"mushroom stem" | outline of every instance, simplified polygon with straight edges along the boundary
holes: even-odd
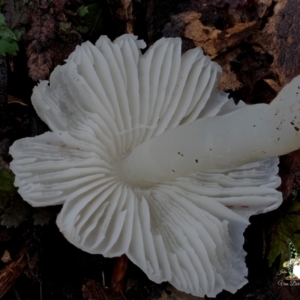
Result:
[[[192,124],[187,124],[171,129],[156,137],[138,146],[124,159],[117,164],[116,169],[118,175],[128,183],[148,186],[154,183],[159,183],[195,172],[216,169],[225,169],[239,166],[268,157],[283,155],[300,148],[300,75],[285,86],[271,104],[259,104],[245,107],[224,115],[195,120]]]

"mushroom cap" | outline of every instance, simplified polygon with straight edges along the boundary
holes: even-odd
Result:
[[[40,118],[47,123],[51,131],[36,137],[22,139],[15,142],[10,150],[13,160],[11,167],[16,176],[15,183],[24,200],[34,206],[64,205],[57,219],[57,225],[68,240],[77,247],[87,252],[112,257],[124,254],[145,272],[150,279],[158,283],[168,281],[179,290],[198,296],[214,297],[224,289],[234,293],[247,282],[243,233],[248,224],[248,216],[273,210],[281,204],[281,195],[276,189],[280,183],[276,157],[266,159],[230,169],[203,171],[145,187],[131,184],[117,175],[116,164],[123,159],[138,145],[172,128],[192,122],[199,118],[211,117],[229,113],[240,108],[243,104],[237,106],[216,88],[221,68],[204,55],[200,48],[190,50],[181,56],[181,38],[160,39],[142,55],[140,48],[145,45],[133,35],[124,35],[112,42],[105,36],[101,36],[95,46],[88,42],[77,47],[67,60],[65,65],[56,67],[50,77],[50,81],[42,81],[33,91],[32,102]]]

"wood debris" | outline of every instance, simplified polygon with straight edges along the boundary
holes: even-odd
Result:
[[[20,252],[14,260],[13,260],[8,264],[1,270],[0,271],[0,298],[4,296],[6,293],[12,286],[16,280],[21,274],[24,270],[27,264],[27,255],[29,247],[29,243],[26,243],[20,251]]]

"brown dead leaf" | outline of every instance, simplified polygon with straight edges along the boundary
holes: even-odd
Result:
[[[53,56],[51,49],[48,49],[48,51],[43,51],[41,52],[37,51],[35,52],[34,50],[39,48],[38,41],[32,41],[32,43],[28,46],[27,50],[28,56],[28,60],[29,76],[35,81],[42,80],[46,79],[49,75],[53,65],[52,58],[52,54]]]
[[[103,287],[101,284],[94,280],[89,280],[82,288],[83,298],[87,300],[126,300],[126,299],[122,293],[118,293],[113,290],[112,289]]]
[[[21,27],[28,24],[28,18],[29,6],[32,4],[27,1],[19,0],[10,1],[12,0],[4,0],[0,3],[2,3],[1,10],[2,12],[5,16],[7,26],[11,29],[16,29]]]
[[[54,8],[55,12],[58,13],[62,11],[63,11],[65,4],[68,1],[66,0],[53,0]]]
[[[55,35],[57,28],[54,17],[49,14],[45,14],[44,9],[36,7],[31,15],[31,27],[27,33],[26,38],[28,45],[26,51],[27,56],[28,60],[27,64],[29,69],[29,76],[36,81],[47,78],[53,65],[52,61],[53,51],[53,39]]]
[[[299,24],[300,4],[300,0],[282,0],[277,2],[276,6],[274,8],[274,13],[267,23],[263,30],[257,35],[253,36],[253,42],[259,43],[264,50],[273,56],[274,60],[271,66],[273,72],[278,76],[280,84],[283,86],[287,83],[294,77],[300,73],[300,62],[299,58],[300,54],[300,49],[299,45],[300,41],[300,28]]]
[[[0,298],[2,298],[10,288],[11,288],[15,281],[21,274],[24,270],[27,264],[27,255],[29,248],[30,244],[29,240],[23,247],[20,252],[15,259],[14,259],[8,264],[0,271]]]

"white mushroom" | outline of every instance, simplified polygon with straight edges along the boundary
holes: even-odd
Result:
[[[179,38],[159,39],[143,56],[139,48],[145,45],[133,35],[123,35],[112,43],[107,37],[101,36],[95,46],[87,42],[78,47],[63,66],[57,67],[51,75],[50,82],[42,81],[34,90],[32,101],[37,112],[53,131],[36,137],[16,141],[10,151],[14,159],[10,166],[16,175],[15,184],[23,198],[33,206],[64,204],[56,223],[68,240],[82,250],[110,257],[125,254],[155,282],[168,281],[178,289],[199,296],[207,295],[213,297],[224,289],[233,293],[247,282],[243,233],[248,224],[248,216],[276,209],[281,203],[281,195],[276,189],[279,185],[277,156],[299,148],[299,134],[295,129],[299,124],[299,98],[296,94],[299,77],[286,87],[272,105],[237,106],[223,93],[218,92],[217,85],[221,69],[198,48],[188,51],[181,57],[181,42]]]

